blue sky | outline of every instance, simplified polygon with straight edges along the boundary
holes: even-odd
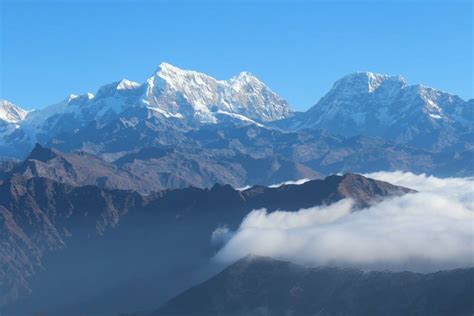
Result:
[[[226,79],[244,70],[252,72],[288,101],[295,109],[304,110],[316,103],[337,79],[353,71],[369,71],[403,75],[411,83],[422,83],[469,98],[473,97],[472,25],[473,13],[471,1],[311,1],[41,1],[1,0],[1,14],[0,97],[28,108],[39,108],[59,101],[71,93],[95,92],[101,85],[124,78],[141,82],[153,73],[161,61],[165,61],[182,68],[201,71],[220,79]]]

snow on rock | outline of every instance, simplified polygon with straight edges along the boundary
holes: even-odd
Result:
[[[307,128],[317,128],[324,129],[337,134],[348,136],[365,135],[382,137],[398,141],[429,146],[445,146],[456,142],[456,130],[460,129],[465,132],[472,129],[472,102],[463,100],[457,96],[421,85],[408,85],[403,77],[378,74],[367,72],[358,72],[350,74],[335,82],[330,91],[314,106],[292,124],[296,129]]]
[[[421,85],[409,85],[403,77],[364,72],[352,73],[335,82],[332,88],[318,103],[305,113],[296,114],[285,101],[249,72],[242,72],[228,80],[219,80],[200,72],[182,69],[163,62],[156,72],[142,84],[125,79],[104,85],[98,89],[96,94],[71,95],[62,101],[40,110],[28,112],[17,107],[7,101],[0,101],[0,122],[9,126],[1,131],[0,142],[17,129],[22,128],[16,136],[34,144],[40,134],[42,139],[52,138],[57,133],[74,133],[93,122],[99,126],[104,126],[116,119],[149,120],[153,119],[168,120],[161,123],[178,124],[186,128],[194,128],[207,124],[230,123],[264,125],[269,122],[286,119],[277,123],[288,129],[316,128],[347,136],[363,135],[378,136],[405,143],[417,145],[426,143],[435,146],[450,146],[456,144],[457,135],[471,133],[474,129],[474,100],[465,101],[457,96]]]
[[[227,113],[237,119],[248,122],[264,122],[276,120],[292,116],[293,112],[285,101],[248,72],[243,72],[228,80],[217,80],[205,74],[194,71],[184,70],[166,63],[162,63],[157,71],[142,84],[125,79],[108,84],[99,88],[96,95],[88,94],[78,96],[72,95],[58,103],[36,112],[26,124],[36,130],[42,130],[47,121],[51,122],[53,117],[63,114],[71,115],[80,121],[103,120],[113,114],[119,114],[134,107],[141,108],[147,108],[161,114],[165,118],[175,118],[186,119],[189,124],[214,124],[219,123],[217,112],[221,111]]]
[[[199,121],[203,123],[214,123],[218,122],[215,115],[216,111],[221,111],[241,115],[258,122],[272,121],[292,116],[293,112],[285,101],[266,86],[254,76],[247,72],[243,72],[228,80],[218,80],[205,74],[194,71],[180,69],[167,63],[162,63],[155,75],[147,80],[147,99],[151,106],[156,106],[173,113],[181,112],[190,119]]]
[[[388,127],[410,116],[415,115],[419,117],[445,118],[443,108],[449,108],[451,104],[465,102],[458,97],[421,85],[408,85],[404,77],[377,74],[369,72],[357,72],[346,76],[335,82],[331,90],[314,106],[307,113],[306,120],[302,126],[307,127],[319,127],[331,130],[338,129],[339,134],[352,135],[360,134],[362,129],[370,125],[377,128]]]
[[[138,117],[144,121],[153,117],[165,120],[180,119],[180,126],[196,127],[206,124],[216,124],[222,122],[231,122],[247,124],[259,124],[292,116],[294,112],[289,107],[287,103],[254,76],[247,72],[243,72],[228,80],[217,80],[205,74],[194,71],[184,70],[163,62],[157,71],[142,84],[125,79],[101,86],[95,94],[70,95],[60,102],[32,112],[30,114],[6,101],[2,101],[0,111],[0,119],[22,129],[15,140],[33,144],[40,139],[48,139],[59,133],[75,133],[93,122],[103,127],[112,120],[118,119],[123,121],[130,119],[135,121]],[[6,140],[13,130],[11,125],[8,129],[3,128],[0,141]]]
[[[17,124],[24,120],[26,116],[27,116],[29,112],[28,111],[21,108],[6,100],[0,100],[0,120],[4,121],[4,122]]]

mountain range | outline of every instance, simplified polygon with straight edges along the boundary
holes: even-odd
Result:
[[[218,80],[198,72],[185,70],[163,63],[153,75],[141,84],[124,79],[98,88],[97,94],[72,95],[61,102],[39,110],[26,111],[4,100],[0,105],[0,155],[6,160],[25,159],[37,144],[67,153],[79,153],[93,155],[102,165],[111,164],[141,179],[151,176],[157,184],[150,189],[175,188],[193,186],[208,187],[218,182],[239,186],[270,183],[341,172],[370,172],[384,170],[401,170],[445,176],[471,176],[474,172],[474,167],[469,163],[473,158],[474,100],[466,101],[457,96],[420,85],[408,85],[403,77],[362,72],[350,74],[337,81],[329,92],[315,105],[305,112],[294,112],[283,99],[250,73],[244,72],[228,80]],[[131,188],[126,185],[118,186],[110,187]]]
[[[304,178],[313,179],[321,178],[321,175],[309,168],[278,155],[269,157],[256,158],[248,154],[237,152],[221,153],[203,149],[186,150],[174,148],[170,146],[150,147],[144,148],[137,152],[128,154],[113,162],[106,161],[97,156],[82,151],[65,153],[53,148],[47,148],[37,144],[24,161],[4,164],[3,177],[0,173],[0,179],[20,175],[27,178],[36,177],[42,177],[75,186],[88,185],[94,185],[105,188],[132,190],[144,193],[149,193],[161,190],[193,186],[202,188],[211,187],[216,183],[229,184],[235,187],[242,187],[248,184],[265,184],[280,183],[292,178],[300,179]]]

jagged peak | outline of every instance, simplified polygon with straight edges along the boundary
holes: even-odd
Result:
[[[0,120],[2,120],[11,123],[18,123],[22,121],[28,114],[30,112],[6,100],[0,99]]]
[[[128,80],[129,79],[123,79],[119,81],[116,87],[117,90],[125,90],[134,89],[140,86],[140,84],[136,82]]]
[[[157,72],[156,70],[156,74],[164,76],[169,75],[179,75],[183,76],[188,75],[201,75],[208,76],[203,73],[198,72],[193,70],[186,70],[170,64],[166,62],[162,62],[159,66]]]
[[[127,79],[122,79],[118,81],[117,81],[101,86],[98,90],[95,97],[100,97],[107,96],[115,94],[116,91],[121,91],[132,90],[137,88],[140,87],[140,84],[136,82],[131,81]]]
[[[247,71],[242,71],[244,72],[240,72],[235,78],[243,80],[256,80],[260,82],[260,81],[256,76],[251,73]]]
[[[162,79],[169,84],[179,89],[186,85],[191,84],[203,85],[211,83],[215,83],[220,82],[212,77],[204,73],[199,72],[192,70],[188,70],[182,69],[165,62],[162,62],[159,66],[158,70],[153,77],[158,77]]]
[[[215,78],[204,73],[192,70],[185,70],[165,62],[162,62],[159,66],[159,68],[155,75],[156,75],[168,82],[172,82],[181,81],[186,79],[190,79],[195,81],[195,83],[215,82],[216,83],[232,85],[239,84],[258,84],[263,85],[263,83],[255,76],[251,73],[247,71],[243,71],[227,80],[219,80]]]
[[[232,185],[226,184],[216,183],[211,187],[210,192],[223,194],[228,193],[233,194],[237,194],[240,192],[236,190],[231,186]]]
[[[64,99],[60,104],[72,105],[75,104],[81,104],[86,103],[94,98],[94,94],[93,94],[89,92],[88,93],[82,94],[71,94]]]
[[[171,114],[165,116],[184,117],[181,113],[182,98],[193,107],[194,111],[189,116],[200,123],[214,123],[218,122],[216,115],[226,115],[242,121],[270,121],[290,116],[293,112],[285,101],[249,72],[245,71],[227,80],[217,80],[209,75],[191,70],[185,70],[164,62],[159,65],[159,69],[142,84],[124,79],[101,86],[95,95],[90,93],[81,95],[72,94],[60,102],[37,111],[28,122],[28,126],[33,126],[37,129],[50,117],[57,114],[73,112],[78,118],[84,115],[99,117],[111,110],[117,114],[131,106],[145,106],[164,111]],[[171,104],[162,104],[169,101],[175,105],[172,111],[167,107]]]
[[[339,179],[340,183],[352,183],[358,181],[365,181],[370,179],[362,175],[355,173],[349,172],[347,173],[346,173],[341,176],[339,176]]]
[[[67,102],[69,102],[77,98],[79,96],[75,94],[71,94],[66,98]]]
[[[366,71],[359,71],[347,75],[336,81],[332,89],[354,89],[361,92],[366,92],[371,93],[375,91],[385,82],[390,82],[398,84],[401,86],[407,85],[407,82],[405,78],[399,75],[392,75],[382,74]]]
[[[237,75],[226,80],[218,80],[206,74],[190,70],[184,70],[165,62],[160,64],[158,71],[151,77],[147,81],[147,96],[153,95],[155,88],[166,86],[171,88],[171,90],[179,91],[184,97],[196,110],[199,114],[201,119],[211,122],[216,122],[216,120],[210,112],[217,112],[209,110],[212,107],[216,107],[220,110],[219,113],[229,113],[242,115],[252,119],[266,121],[278,119],[286,117],[294,113],[288,107],[285,101],[252,74],[246,71],[242,72]],[[263,90],[270,93],[261,94]]]
[[[233,86],[254,85],[261,86],[265,86],[263,82],[262,82],[255,76],[251,73],[247,71],[242,71],[244,72],[240,72],[237,76],[235,76],[228,80],[229,84]]]
[[[171,64],[166,62],[163,62],[159,65],[157,73],[162,72],[189,72],[192,70],[185,70],[175,66]]]

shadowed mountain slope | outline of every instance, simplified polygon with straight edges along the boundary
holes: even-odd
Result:
[[[199,316],[209,315],[224,316],[261,316],[270,315],[275,316],[292,315],[296,316],[319,315],[329,316],[342,315],[424,315],[469,316],[474,312],[474,268],[443,271],[427,274],[420,274],[408,272],[365,272],[357,270],[326,267],[308,268],[290,263],[263,257],[250,256],[240,260],[212,278],[186,291],[169,301],[155,312],[147,315],[160,316],[182,316],[186,315]]]
[[[331,203],[344,198],[352,198],[362,207],[382,198],[412,192],[411,190],[354,174],[348,174],[343,176],[331,176],[321,180],[313,180],[300,185],[288,185],[272,188],[258,186],[242,191],[235,190],[230,185],[216,185],[210,189],[189,188],[165,191],[144,195],[132,191],[106,189],[91,185],[78,187],[39,177],[26,178],[17,176],[5,181],[0,186],[0,216],[2,228],[0,260],[5,267],[1,276],[1,305],[10,305],[7,310],[29,312],[44,308],[59,315],[77,310],[84,311],[99,309],[122,311],[131,307],[148,306],[157,300],[163,300],[191,285],[192,280],[196,280],[196,271],[205,266],[215,250],[210,241],[211,234],[220,225],[226,224],[234,230],[251,210],[264,207],[270,211],[281,208],[295,210],[305,207]],[[136,292],[136,296],[117,305],[112,304],[120,295],[120,289],[141,285],[145,288]],[[73,266],[82,266],[80,274],[73,273],[68,269]],[[36,158],[48,159],[52,157],[49,150]],[[164,288],[159,285],[175,278],[175,283]],[[76,295],[81,296],[81,303],[73,299]],[[58,279],[71,281],[57,284]],[[79,306],[70,307],[73,302]],[[141,295],[146,292],[154,295]],[[110,268],[110,262],[116,263]]]

